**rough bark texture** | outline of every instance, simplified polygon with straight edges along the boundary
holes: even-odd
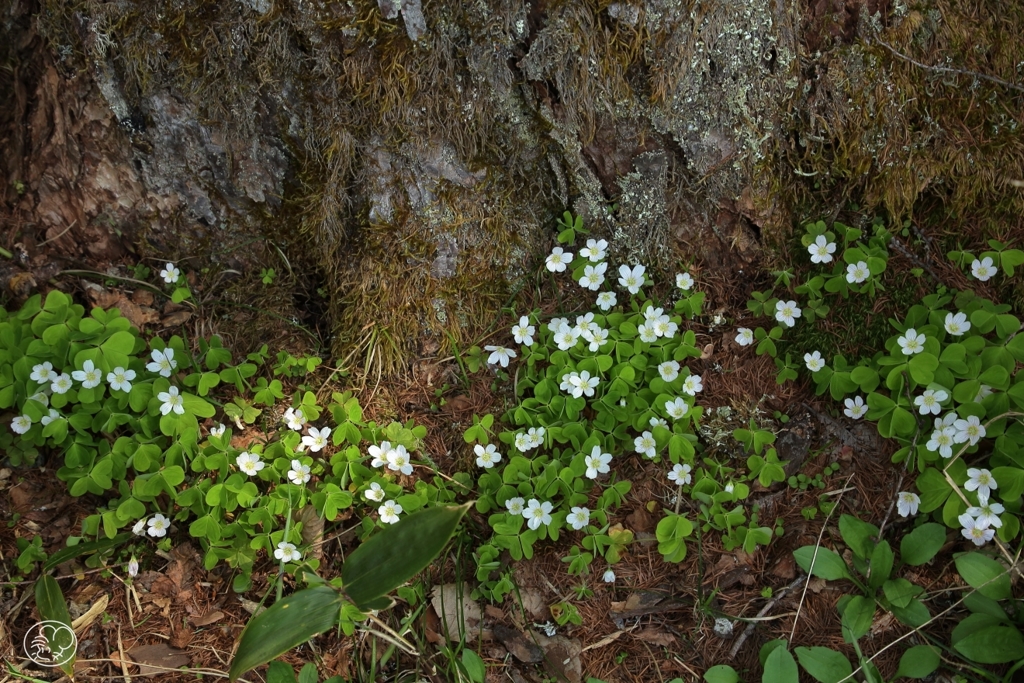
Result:
[[[1019,196],[1001,180],[1023,177],[1019,92],[976,78],[921,69],[882,46],[880,40],[929,63],[940,53],[959,66],[1018,81],[1024,57],[1018,35],[1024,21],[1020,8],[997,15],[983,0],[890,5],[884,0],[656,0],[624,2],[601,0],[350,0],[6,0],[0,18],[6,35],[0,84],[11,95],[0,108],[4,206],[28,220],[12,226],[7,239],[56,240],[69,255],[117,260],[125,244],[164,258],[246,263],[245,245],[266,238],[323,275],[338,346],[358,341],[376,329],[383,358],[401,359],[424,333],[459,341],[478,333],[541,251],[552,245],[554,217],[567,207],[582,215],[595,234],[611,239],[614,261],[669,265],[681,252],[711,269],[738,268],[755,257],[762,233],[784,239],[795,220],[833,216],[852,201],[902,217],[931,200],[950,210],[989,205],[995,220],[1021,213]]]

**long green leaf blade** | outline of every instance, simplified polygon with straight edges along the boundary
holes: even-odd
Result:
[[[64,596],[57,581],[51,575],[45,574],[38,579],[35,588],[36,603],[42,620],[58,622],[66,626],[68,631],[59,630],[51,635],[61,641],[66,635],[68,640],[73,640],[72,636],[67,634],[71,632],[71,619]],[[60,669],[69,676],[73,674],[75,658],[73,653],[70,659],[60,665]],[[51,652],[58,652],[62,647],[72,645],[66,642],[56,642],[50,639],[51,632],[47,631]]]

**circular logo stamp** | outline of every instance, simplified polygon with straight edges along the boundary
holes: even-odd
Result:
[[[35,663],[45,667],[57,667],[69,662],[74,658],[77,648],[77,638],[70,627],[59,621],[48,620],[34,624],[26,633],[23,640],[23,648],[27,656]]]

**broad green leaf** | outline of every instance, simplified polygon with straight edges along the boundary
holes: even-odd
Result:
[[[1024,657],[1024,638],[1016,627],[998,625],[987,627],[969,634],[953,646],[959,653],[976,662],[987,664],[999,664],[1018,660]]]
[[[852,673],[852,667],[845,655],[826,647],[796,647],[795,652],[801,666],[813,677],[822,683],[837,683]]]
[[[764,666],[764,672],[762,678],[762,683],[799,683],[799,674],[796,662],[791,653],[784,647],[777,647],[768,656]]]
[[[739,677],[736,671],[729,665],[722,664],[711,667],[705,672],[703,676],[705,683],[739,683]]]
[[[484,683],[486,675],[486,667],[481,657],[475,652],[468,648],[463,649],[461,657],[462,663],[470,679],[474,683]]]
[[[1005,567],[997,561],[977,552],[971,552],[955,558],[955,562],[957,569],[961,576],[967,583],[985,596],[995,600],[1001,600],[1011,597],[1010,577]]]
[[[769,656],[775,649],[780,648],[785,649],[788,647],[788,643],[786,639],[775,639],[765,643],[759,650],[759,660],[762,667],[765,665]]]
[[[450,539],[470,504],[458,506],[441,506],[429,508],[412,514],[383,530],[359,546],[343,564],[341,574],[346,595],[358,606],[385,595],[424,569],[444,547]]]
[[[294,671],[290,665],[281,661],[272,661],[269,666],[267,671],[266,678],[267,683],[296,683]]]
[[[48,629],[42,632],[47,641],[52,655],[57,661],[64,660],[66,650],[75,647],[75,641],[71,628],[71,618],[63,595],[59,585],[55,579],[48,574],[43,574],[37,581],[35,588],[35,595],[37,607],[42,620],[59,622],[67,627],[67,629]],[[75,656],[73,652],[70,658],[58,667],[70,677],[74,670]]]
[[[927,677],[937,669],[940,663],[940,656],[932,646],[926,645],[918,645],[908,649],[901,658],[895,678],[904,677],[918,679]]]
[[[845,642],[853,643],[865,635],[870,629],[875,611],[875,600],[858,595],[853,597],[846,605],[842,618],[842,632]]]
[[[839,555],[833,551],[819,546],[815,557],[815,546],[805,546],[794,551],[794,559],[801,568],[817,577],[827,580],[836,580],[850,577],[849,571],[845,563]],[[813,559],[813,571],[811,565]]]
[[[839,528],[843,540],[858,557],[865,559],[871,556],[875,543],[875,539],[879,533],[879,528],[852,515],[844,514],[839,519]]]
[[[922,588],[903,578],[895,578],[897,579],[885,581],[882,587],[886,598],[895,606],[901,608],[907,608],[913,598],[923,592]]]
[[[318,586],[299,591],[277,602],[268,609],[250,620],[241,634],[239,644],[229,670],[229,678],[232,682],[249,670],[271,660],[317,635],[334,627],[338,620],[343,599],[335,590],[327,586]]]
[[[876,545],[871,555],[871,559],[869,581],[869,585],[873,588],[878,588],[888,579],[893,567],[894,559],[894,555],[888,542],[883,540]]]
[[[915,529],[905,536],[901,541],[900,549],[902,561],[911,566],[919,566],[929,561],[934,557],[945,542],[946,536],[946,527],[933,523],[926,523]]]

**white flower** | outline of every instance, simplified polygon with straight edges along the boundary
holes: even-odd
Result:
[[[855,264],[849,264],[847,267],[847,272],[846,279],[848,283],[852,284],[865,282],[864,281],[869,277],[870,273],[867,262],[860,261]]]
[[[57,374],[53,370],[53,365],[49,362],[42,362],[44,363],[34,365],[30,375],[30,379],[40,384],[46,384],[56,378]]]
[[[71,372],[74,380],[82,383],[83,388],[88,389],[98,386],[102,380],[102,374],[100,370],[96,368],[92,360],[86,360],[83,364],[83,369]]]
[[[724,487],[724,491],[729,494],[732,494],[734,491],[734,483],[732,482],[728,482]]]
[[[612,460],[611,454],[602,452],[601,446],[594,446],[591,453],[585,457],[584,461],[586,466],[585,477],[592,479],[596,479],[599,474],[604,474],[610,471],[609,465]]]
[[[113,391],[120,391],[129,392],[132,386],[130,382],[136,378],[136,372],[131,369],[125,369],[119,366],[112,371],[108,373],[106,379],[108,383]]]
[[[594,315],[592,312],[581,316],[577,316],[576,321],[575,330],[581,335],[582,335],[591,330],[597,329],[600,327],[594,321]]]
[[[517,325],[512,326],[512,333],[516,342],[528,347],[534,344],[533,336],[535,333],[535,327],[530,324],[529,316],[522,316]]]
[[[368,488],[362,493],[367,499],[376,502],[381,502],[386,494],[378,482],[372,482]]]
[[[49,406],[49,399],[46,393],[39,391],[32,395],[26,400],[31,400],[40,403],[44,406]]]
[[[971,329],[971,323],[968,322],[966,314],[958,311],[955,315],[952,313],[947,313],[944,323],[944,327],[947,332],[954,336],[961,336]]]
[[[560,332],[566,329],[572,329],[566,318],[561,318],[555,317],[547,325],[549,331],[556,335]]]
[[[912,492],[899,492],[897,499],[897,509],[900,516],[907,517],[917,514],[918,508],[921,501],[918,495]]]
[[[311,426],[308,430],[308,435],[302,437],[302,445],[309,448],[310,452],[320,452],[328,443],[328,438],[331,432],[329,427],[318,429]]]
[[[382,441],[380,445],[370,445],[368,449],[369,454],[372,456],[371,467],[377,468],[387,464],[389,454],[392,449],[392,446],[389,441]]]
[[[655,333],[660,337],[664,337],[667,339],[672,339],[675,335],[678,329],[678,325],[676,323],[665,320],[659,320],[650,324],[653,324]]]
[[[819,351],[815,351],[812,353],[806,353],[804,356],[804,360],[807,368],[812,372],[817,372],[826,366]]]
[[[596,304],[601,310],[606,311],[608,310],[617,304],[617,295],[613,292],[602,292],[597,295]]]
[[[938,415],[941,411],[941,403],[947,400],[949,396],[947,392],[941,389],[932,390],[924,390],[923,395],[915,398],[914,402],[919,408],[920,414],[925,415],[929,414]]]
[[[941,427],[934,430],[929,441],[926,444],[926,448],[930,451],[939,453],[944,458],[950,458],[952,455],[952,447],[954,443],[955,431],[954,427]],[[941,420],[936,419],[936,422],[941,424]]]
[[[607,263],[601,263],[596,266],[586,265],[584,269],[584,273],[578,282],[581,286],[592,291],[597,291],[605,281],[605,273],[607,269]]]
[[[72,377],[66,373],[62,373],[54,376],[50,388],[53,393],[60,394],[64,394],[72,388]]]
[[[288,428],[294,431],[301,431],[306,423],[306,419],[302,410],[289,407],[282,416],[282,419]]]
[[[748,328],[740,327],[742,328],[738,328],[737,334],[735,338],[736,343],[741,346],[745,346],[753,344],[755,340],[754,334],[752,330]]]
[[[11,425],[11,429],[18,434],[24,434],[28,432],[32,425],[32,420],[30,416],[26,415],[19,415],[12,420]]]
[[[147,532],[150,537],[162,537],[166,535],[170,525],[170,520],[161,514],[158,513],[148,520],[147,524],[148,528]]]
[[[546,501],[542,503],[536,499],[531,499],[528,503],[522,514],[528,522],[528,527],[533,530],[538,529],[542,524],[547,525],[551,523],[552,519],[550,514],[553,507],[551,503]]]
[[[997,271],[991,257],[986,257],[980,260],[976,259],[972,262],[971,268],[973,276],[981,281],[986,281],[996,274]]]
[[[863,398],[859,395],[851,399],[847,398],[844,402],[845,405],[844,414],[853,419],[859,419],[865,415],[868,410],[868,406],[864,402]]]
[[[656,451],[657,445],[655,439],[650,431],[644,431],[641,436],[635,438],[634,443],[636,452],[650,458],[656,457]]]
[[[958,519],[962,526],[962,535],[967,539],[972,541],[975,545],[980,546],[991,540],[995,534],[995,529],[979,523],[974,517],[966,512],[958,517]]]
[[[684,379],[682,386],[682,391],[688,395],[693,396],[702,391],[703,387],[702,382],[702,377],[699,375],[690,375]]]
[[[985,505],[988,501],[991,490],[998,488],[998,483],[988,469],[969,468],[967,472],[969,479],[964,483],[964,488],[969,491],[976,491],[980,504]]]
[[[603,239],[598,240],[592,239],[588,239],[585,247],[581,248],[579,256],[587,258],[593,262],[601,261],[606,255],[606,250],[608,246],[608,242]]]
[[[589,350],[592,352],[596,352],[608,341],[609,335],[609,331],[599,327],[594,328],[590,328],[581,334],[585,340],[589,342]]]
[[[307,483],[310,479],[310,467],[304,464],[300,461],[294,458],[291,462],[291,469],[288,470],[287,475],[288,478],[293,484],[300,485]]]
[[[663,427],[668,428],[668,424],[666,420],[662,418],[656,416],[652,416],[649,420],[649,424],[652,428],[659,427]]]
[[[912,355],[923,351],[926,339],[925,335],[917,333],[914,328],[908,328],[903,336],[898,337],[897,341],[904,355]]]
[[[546,266],[549,271],[553,272],[565,272],[567,264],[571,263],[573,259],[573,254],[569,252],[564,252],[561,247],[554,247],[551,253],[546,259]]]
[[[534,447],[542,446],[544,443],[545,427],[538,427],[536,428],[529,428],[527,433]]]
[[[667,476],[669,480],[678,486],[682,486],[691,483],[692,478],[690,473],[692,468],[687,464],[676,464]]]
[[[827,238],[823,235],[819,235],[812,244],[808,246],[808,250],[811,255],[811,261],[816,264],[825,263],[830,263],[833,259],[832,255],[836,250],[836,244],[833,242],[829,242]]]
[[[987,385],[981,384],[978,392],[974,399],[974,402],[979,403],[989,396],[992,395],[993,391],[991,387]]]
[[[680,273],[676,274],[676,287],[684,291],[690,290],[693,287],[694,281],[691,275],[688,273]]]
[[[934,426],[936,429],[953,428],[954,424],[958,417],[957,413],[950,411],[942,418],[934,418]]]
[[[483,350],[491,352],[487,360],[488,365],[495,365],[499,364],[504,368],[508,367],[510,359],[517,357],[517,353],[513,350],[502,346],[486,345]]]
[[[128,564],[127,569],[128,575],[132,578],[136,577],[138,573],[139,568],[139,564],[136,558],[132,556]]]
[[[403,509],[401,505],[394,501],[387,501],[377,509],[380,516],[380,521],[387,524],[393,524],[399,521],[398,515],[402,513]]]
[[[673,382],[679,375],[680,366],[678,362],[673,360],[660,363],[657,368],[660,376],[665,382]]]
[[[802,312],[794,300],[784,302],[780,300],[776,304],[776,320],[792,328],[795,324],[795,319],[801,317]]]
[[[525,507],[525,500],[521,497],[514,497],[509,499],[505,502],[505,506],[510,514],[517,516],[519,516],[523,514]]]
[[[516,433],[514,439],[514,448],[522,453],[525,453],[534,447],[530,437],[525,433]]]
[[[154,349],[151,354],[152,362],[148,363],[146,367],[148,371],[158,373],[164,377],[170,377],[177,364],[174,358],[174,349],[167,347],[161,351]]]
[[[638,331],[640,340],[645,343],[652,343],[658,340],[658,334],[654,324],[648,321],[639,326]]]
[[[255,476],[265,467],[265,463],[261,460],[258,454],[243,451],[236,457],[236,464],[238,468],[248,476]]]
[[[477,457],[476,462],[478,466],[487,469],[492,468],[496,463],[500,462],[502,458],[501,454],[497,452],[496,448],[492,443],[485,447],[479,444],[474,446],[474,451]]]
[[[50,408],[48,414],[48,415],[42,417],[40,421],[43,426],[46,426],[54,421],[61,418],[60,414],[57,410]]]
[[[132,532],[136,535],[141,536],[145,534],[147,520],[144,518],[137,521],[133,527]]]
[[[179,393],[178,387],[170,386],[166,392],[161,392],[157,394],[157,399],[162,402],[160,409],[161,415],[169,415],[172,411],[176,414],[180,415],[185,413],[183,402],[183,398]]]
[[[974,506],[967,509],[966,514],[976,518],[978,527],[986,527],[1001,528],[1002,522],[999,516],[1006,510],[1001,504],[994,502],[990,502],[979,506]]]
[[[982,438],[986,436],[986,430],[977,416],[969,416],[966,420],[962,419],[956,420],[954,424],[955,429],[957,430],[954,439],[956,443],[962,443],[969,441],[972,446],[976,444]]]
[[[387,463],[390,470],[398,471],[407,476],[411,475],[413,471],[413,467],[407,450],[405,446],[399,444],[387,453]]]
[[[567,523],[575,530],[581,530],[589,523],[590,515],[589,509],[582,507],[572,507],[570,513],[566,519]]]
[[[643,312],[644,316],[646,322],[656,322],[663,319],[667,322],[669,320],[669,316],[665,314],[663,308],[652,306],[647,307]]]
[[[666,401],[665,406],[665,411],[673,420],[677,420],[685,418],[689,410],[689,406],[685,400],[680,397],[678,397],[671,401]]]
[[[616,576],[614,571],[610,568],[604,572],[602,577],[602,581],[606,583],[612,583],[616,580]]]
[[[572,393],[574,386],[574,381],[578,378],[578,374],[575,372],[570,372],[563,375],[559,386],[560,390]]]
[[[618,281],[621,286],[626,289],[632,294],[637,294],[644,284],[645,279],[644,275],[646,268],[641,265],[635,265],[632,269],[625,265],[621,265],[619,269],[620,276]]]
[[[600,378],[596,377],[591,377],[589,372],[585,370],[580,372],[578,376],[569,379],[573,386],[572,395],[575,399],[582,396],[593,397],[595,388],[600,384]]]
[[[159,273],[166,284],[173,284],[177,282],[180,276],[180,271],[175,264],[168,262],[165,266]]]
[[[566,326],[559,330],[555,335],[554,339],[556,344],[560,350],[566,351],[575,347],[580,334],[576,328]]]
[[[301,553],[297,550],[295,545],[285,541],[281,541],[277,545],[274,555],[275,558],[285,563],[296,562],[301,559]]]

